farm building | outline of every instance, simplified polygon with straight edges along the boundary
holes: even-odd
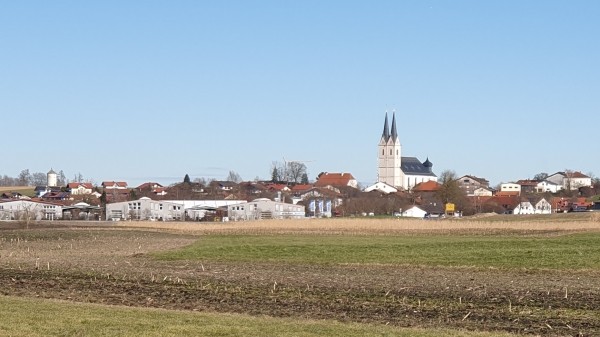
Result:
[[[25,200],[9,200],[11,201],[0,202],[0,220],[28,220],[26,221],[35,220],[54,220],[62,218],[62,205],[49,202],[44,202]]]
[[[297,219],[305,217],[305,207],[303,206],[273,201],[265,198],[262,198],[251,201],[227,206],[229,220],[235,221],[246,220],[271,219]]]
[[[422,218],[431,217],[441,217],[445,214],[444,210],[444,206],[440,203],[431,203],[423,205],[415,205],[401,212],[401,216],[406,217]]]
[[[170,200],[170,202],[183,205],[187,219],[198,220],[203,220],[208,213],[215,212],[218,210],[225,210],[228,205],[238,204],[247,202],[244,200]]]
[[[139,200],[111,203],[106,205],[106,220],[174,220],[183,218],[184,206],[181,204],[168,201],[156,201],[146,197],[138,199]]]

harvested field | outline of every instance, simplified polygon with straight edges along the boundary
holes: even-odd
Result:
[[[82,302],[197,311],[240,313],[302,319],[333,319],[342,322],[362,322],[403,327],[467,329],[474,331],[501,331],[519,334],[558,336],[600,335],[600,251],[592,247],[600,232],[600,223],[588,215],[566,221],[526,221],[482,220],[432,221],[397,219],[341,219],[231,223],[224,224],[135,222],[70,224],[46,223],[23,229],[13,223],[0,223],[0,295],[47,298]],[[465,263],[442,263],[434,253],[439,250],[455,254],[465,246],[450,244],[444,237],[467,243],[472,255],[499,254],[486,250],[490,237],[514,251],[522,238],[527,238],[528,247],[515,253],[517,259],[538,258],[543,249],[555,247],[558,253],[543,260],[546,265],[508,264],[496,265],[496,257]],[[229,247],[245,254],[247,258],[212,255],[202,251],[203,238],[207,244]],[[392,245],[410,245],[412,237],[421,244],[399,252]],[[408,252],[418,249],[429,252],[420,256],[423,260],[412,260]],[[366,260],[354,259],[347,251],[375,256]],[[323,254],[331,258],[314,259],[302,258],[303,254]],[[271,249],[293,252],[286,257],[284,253],[267,256]],[[588,264],[568,263],[577,259],[589,259]],[[177,255],[185,247],[189,253],[183,257]],[[253,241],[236,241],[250,235]],[[377,253],[383,256],[378,264]]]

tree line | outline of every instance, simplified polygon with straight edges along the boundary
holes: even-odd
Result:
[[[11,177],[5,174],[0,176],[0,186],[43,186],[47,185],[47,173],[39,172],[32,172],[28,169],[23,169],[17,177]],[[71,182],[84,182],[83,174],[79,173],[75,174],[72,180],[67,179],[65,174],[62,169],[57,172],[57,186],[64,186]]]

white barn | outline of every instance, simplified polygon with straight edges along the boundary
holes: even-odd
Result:
[[[62,205],[49,202],[43,202],[27,200],[9,200],[11,201],[0,202],[0,220],[54,220],[61,219],[63,207]]]
[[[260,198],[252,201],[227,206],[228,216],[228,220],[234,221],[268,219],[296,219],[305,218],[306,214],[305,210],[305,206],[278,202],[265,198]]]
[[[388,194],[398,192],[398,189],[384,182],[381,182],[381,181],[367,187],[362,191],[366,192],[377,191]]]
[[[156,201],[146,197],[144,197],[137,200],[112,203],[106,204],[106,220],[165,220],[163,221],[182,219],[184,212],[184,206],[181,204],[168,201]]]

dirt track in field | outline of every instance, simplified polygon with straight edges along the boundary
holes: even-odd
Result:
[[[600,336],[600,271],[571,272],[424,267],[406,266],[364,266],[344,265],[324,266],[275,264],[192,262],[186,261],[164,262],[151,259],[146,254],[153,251],[177,248],[195,241],[199,236],[182,233],[90,227],[77,229],[61,228],[12,229],[0,231],[0,295],[65,299],[74,301],[187,310],[229,312],[286,317],[326,319],[422,327],[446,327],[493,331],[497,330],[525,334],[552,336]]]

